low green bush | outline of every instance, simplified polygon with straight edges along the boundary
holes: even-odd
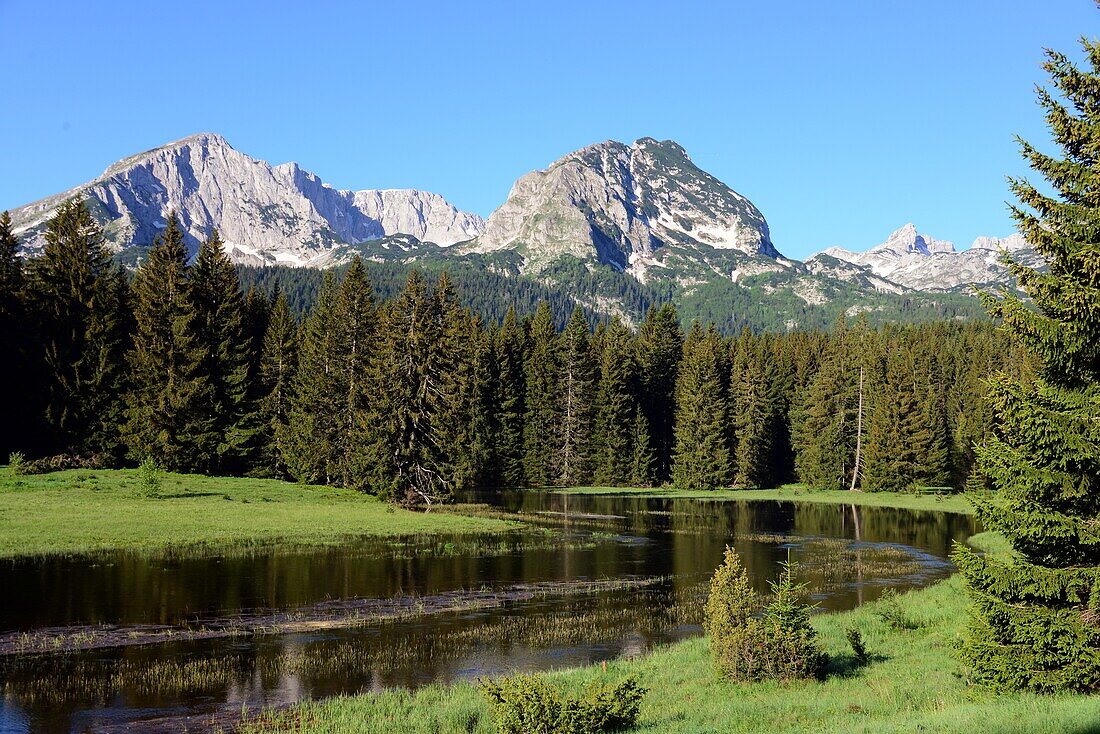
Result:
[[[637,719],[641,702],[647,692],[632,676],[614,686],[605,686],[592,690],[582,699],[564,696],[541,677],[534,675],[517,675],[496,681],[483,681],[479,685],[482,694],[492,705],[496,723],[501,734],[590,734],[619,731],[633,727]]]
[[[717,669],[730,680],[741,681],[777,680],[784,681],[820,677],[828,660],[816,632],[808,621],[813,607],[800,602],[805,585],[794,582],[796,565],[791,562],[784,563],[778,581],[772,583],[772,598],[758,617],[754,615],[761,601],[749,583],[748,576],[735,551],[727,546],[723,564],[714,574],[705,608],[704,628],[708,635],[712,658]]]
[[[891,629],[895,631],[915,630],[920,628],[922,624],[907,613],[899,601],[897,593],[892,589],[886,589],[872,609],[878,618]]]
[[[156,462],[150,458],[145,458],[138,467],[138,477],[140,493],[144,496],[154,498],[159,496],[160,491],[162,484],[162,473]]]
[[[35,475],[75,469],[98,469],[103,467],[103,459],[98,455],[94,454],[86,456],[82,456],[71,454],[60,454],[22,462],[17,472],[27,475]]]
[[[856,665],[863,666],[869,662],[869,656],[864,642],[860,630],[854,627],[850,627],[845,630],[846,637],[852,650]]]

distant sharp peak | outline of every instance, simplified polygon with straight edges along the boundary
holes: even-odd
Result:
[[[919,233],[915,225],[910,222],[891,233],[885,241],[871,248],[868,252],[877,253],[890,253],[898,255],[913,254],[930,255],[956,252],[953,242],[946,240],[939,240],[927,234]]]
[[[196,146],[206,150],[217,149],[237,152],[222,135],[211,132],[200,132],[164,144],[137,154],[126,157],[113,163],[107,167],[100,178],[106,178],[128,169],[139,164],[144,160],[168,153],[175,153],[191,146]]]

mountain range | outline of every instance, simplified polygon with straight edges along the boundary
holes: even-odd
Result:
[[[219,135],[204,132],[122,160],[88,183],[12,210],[13,224],[30,256],[43,248],[46,220],[65,199],[85,198],[121,261],[138,263],[172,212],[178,216],[192,251],[216,227],[236,263],[261,266],[328,267],[347,262],[355,253],[374,261],[407,263],[451,261],[566,287],[578,273],[605,273],[607,283],[618,277],[669,290],[675,300],[720,299],[739,290],[750,290],[758,300],[813,307],[836,301],[852,302],[852,310],[871,310],[894,298],[925,294],[924,302],[977,285],[1011,284],[1002,252],[1033,266],[1042,261],[1022,237],[980,238],[964,251],[906,225],[866,251],[830,247],[802,262],[783,256],[773,243],[765,216],[751,201],[697,166],[676,142],[642,138],[629,145],[612,141],[587,146],[517,180],[504,203],[486,219],[458,209],[438,194],[414,189],[337,190],[294,162],[273,166],[239,152]],[[615,300],[614,286],[588,306],[629,317]],[[722,314],[721,302],[703,310]]]

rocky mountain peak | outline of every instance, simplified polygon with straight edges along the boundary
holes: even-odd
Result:
[[[42,248],[45,221],[65,199],[83,197],[103,227],[109,242],[116,250],[151,244],[172,212],[176,212],[192,251],[216,227],[235,261],[255,264],[274,263],[301,265],[327,260],[332,250],[340,245],[355,244],[399,233],[446,246],[473,238],[484,230],[484,221],[479,216],[461,212],[437,194],[410,189],[392,190],[339,191],[294,162],[273,166],[237,151],[220,135],[202,132],[121,160],[107,168],[102,176],[75,189],[13,210],[13,223],[30,252]]]
[[[938,240],[928,235],[918,233],[917,229],[913,223],[909,223],[891,233],[886,241],[872,248],[869,252],[891,253],[898,256],[909,254],[930,255],[955,252],[955,248],[952,242],[944,240]]]
[[[673,252],[701,263],[714,250],[735,251],[748,256],[778,257],[762,214],[750,201],[695,165],[681,146],[674,142],[642,138],[629,145],[614,140],[597,143],[567,154],[545,169],[527,174],[515,183],[506,202],[490,216],[484,233],[468,249],[485,252],[509,248],[522,252],[529,269],[540,270],[565,255],[598,262],[623,270],[654,264]]]

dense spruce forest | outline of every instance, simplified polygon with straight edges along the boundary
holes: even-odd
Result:
[[[865,319],[839,319],[830,331],[722,335],[714,325],[692,324],[685,332],[672,304],[651,302],[637,330],[617,319],[605,320],[536,286],[501,293],[502,280],[457,285],[447,272],[410,271],[399,286],[394,271],[368,270],[358,258],[343,271],[286,279],[286,272],[235,268],[214,233],[191,262],[174,218],[131,279],[111,261],[98,227],[83,202],[70,202],[50,222],[43,256],[24,262],[6,216],[0,224],[5,401],[20,419],[5,421],[2,450],[53,459],[52,467],[80,461],[112,466],[150,461],[173,471],[277,477],[352,487],[406,503],[431,504],[473,486],[651,485],[669,482],[683,488],[766,487],[793,480],[824,487],[875,490],[963,486],[989,427],[983,378],[997,368],[1019,375],[1028,368],[1023,356],[986,320],[871,327]]]

